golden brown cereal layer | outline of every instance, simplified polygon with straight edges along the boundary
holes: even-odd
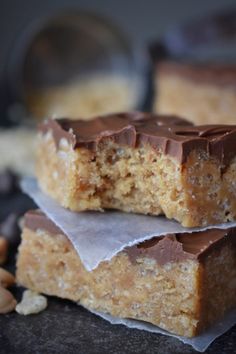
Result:
[[[96,269],[91,272],[86,271],[72,245],[62,233],[52,234],[40,227],[35,231],[24,227],[17,263],[17,279],[18,283],[37,292],[69,299],[80,303],[88,308],[99,311],[106,312],[118,317],[139,319],[150,322],[176,334],[190,337],[196,335],[223,316],[225,312],[236,305],[235,289],[236,279],[236,252],[230,241],[226,239],[217,250],[213,248],[206,258],[201,262],[196,259],[189,259],[177,262],[171,262],[161,265],[156,262],[154,258],[143,255],[137,256],[136,261],[130,260],[130,256],[124,251],[115,256],[111,261],[101,263]]]

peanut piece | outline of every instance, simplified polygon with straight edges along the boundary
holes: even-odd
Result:
[[[8,255],[8,242],[5,238],[0,236],[0,265],[4,263],[5,263],[6,260]]]
[[[15,277],[10,273],[4,269],[2,268],[0,268],[0,286],[6,288],[12,286],[15,282]]]
[[[17,303],[14,297],[9,291],[2,287],[0,287],[0,314],[5,314],[14,310],[16,306]]]
[[[35,314],[40,312],[46,309],[47,305],[47,298],[30,290],[26,290],[23,294],[23,297],[20,303],[18,303],[16,307],[16,311],[20,314],[25,315]]]

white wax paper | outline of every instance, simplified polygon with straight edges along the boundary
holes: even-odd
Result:
[[[228,330],[234,325],[236,324],[236,310],[231,311],[220,321],[206,331],[200,335],[192,338],[183,337],[181,336],[175,335],[156,326],[142,321],[128,319],[124,319],[116,317],[111,316],[111,315],[87,309],[91,312],[101,317],[106,320],[115,325],[120,324],[127,326],[127,327],[165,335],[176,338],[185,344],[191,345],[194,349],[200,352],[204,352],[215,339],[220,336]]]
[[[185,228],[175,221],[167,219],[162,216],[149,216],[125,213],[116,211],[98,212],[86,212],[76,213],[65,209],[52,199],[41,192],[35,179],[29,177],[22,180],[21,184],[22,190],[30,196],[41,209],[68,237],[73,245],[85,267],[89,271],[93,270],[103,261],[107,261],[125,248],[156,236],[162,236],[166,234],[199,231],[216,227],[210,226],[203,228]],[[231,222],[218,225],[217,228],[223,229],[236,226],[236,222]]]

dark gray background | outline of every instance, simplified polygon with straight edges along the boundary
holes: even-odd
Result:
[[[236,0],[147,0],[145,1],[131,0],[32,0],[0,0],[0,41],[1,45],[0,58],[0,76],[6,63],[8,55],[11,55],[11,49],[25,27],[35,20],[46,16],[59,10],[74,9],[72,8],[91,10],[112,20],[116,24],[128,35],[132,42],[137,43],[145,48],[146,43],[161,36],[167,30],[176,24],[187,21],[207,13],[223,9],[232,6],[236,6]]]
[[[1,52],[2,54],[2,44],[9,44],[29,22],[60,9],[74,8],[91,10],[112,19],[131,36],[131,38],[143,41],[154,38],[173,25],[181,21],[188,20],[192,18],[209,12],[226,8],[230,6],[236,5],[235,0],[139,0],[51,0],[47,1],[29,0],[1,0],[0,17],[0,30]]]

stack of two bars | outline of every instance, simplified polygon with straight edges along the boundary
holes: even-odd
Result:
[[[64,119],[47,121],[40,126],[37,165],[37,176],[42,190],[65,207],[74,211],[114,209],[130,212],[155,215],[164,214],[168,218],[173,218],[186,227],[204,226],[235,220],[236,216],[236,126],[194,126],[180,118],[139,113],[106,116],[87,122]],[[236,229],[232,228],[221,230],[216,228],[201,232],[174,234],[154,238],[123,250],[110,261],[102,262],[95,270],[88,272],[84,267],[77,253],[64,233],[40,211],[31,211],[26,214],[21,246],[19,250],[17,269],[18,283],[38,292],[70,299],[92,309],[120,317],[138,319],[150,322],[173,333],[189,337],[197,335],[220,318],[236,305]]]

